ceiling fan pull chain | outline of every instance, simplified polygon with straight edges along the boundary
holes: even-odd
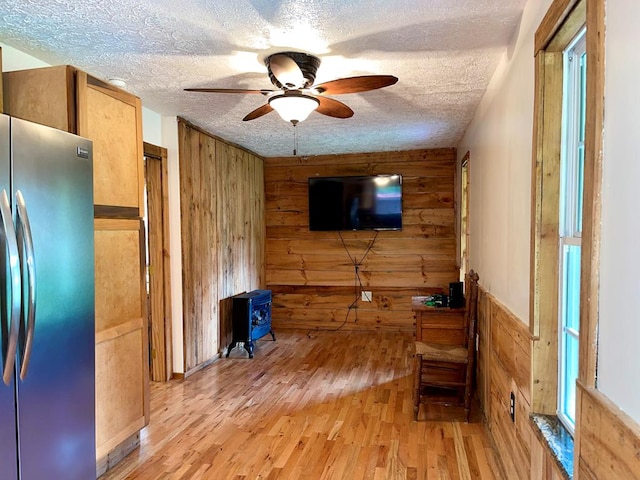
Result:
[[[294,133],[294,142],[293,155],[296,156],[297,156],[298,145],[297,130],[297,123],[295,123],[291,122],[293,123]]]

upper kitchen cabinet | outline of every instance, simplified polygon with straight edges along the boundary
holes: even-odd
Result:
[[[97,216],[106,208],[107,216],[113,216],[116,211],[118,217],[140,217],[144,179],[142,141],[141,103],[139,98],[70,66],[57,66],[3,73],[3,91],[5,114],[25,119],[77,134],[92,140],[94,148],[94,200]]]

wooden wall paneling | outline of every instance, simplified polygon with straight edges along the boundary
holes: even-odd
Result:
[[[234,295],[264,286],[264,192],[262,159],[249,152],[216,138],[181,119],[179,123],[179,139],[183,257],[183,307],[185,350],[185,374],[191,372],[217,357],[229,343],[229,311],[226,300]]]
[[[542,444],[538,441],[532,441],[531,458],[531,473],[529,478],[532,480],[566,480],[566,477],[560,470],[556,463],[550,456]]]
[[[198,363],[198,353],[200,348],[198,321],[200,319],[201,295],[200,272],[201,264],[198,257],[199,238],[200,214],[200,205],[195,197],[200,191],[200,177],[193,169],[200,161],[199,133],[192,131],[189,127],[179,130],[180,179],[181,201],[182,262],[183,276],[183,317],[184,339],[184,368],[186,373]]]
[[[640,478],[640,425],[633,419],[599,391],[578,381],[577,391],[579,408],[579,416],[577,423],[580,429],[580,438],[579,449],[576,453],[576,469],[580,480],[601,479],[635,479]]]
[[[264,205],[264,180],[262,173],[264,172],[262,160],[248,154],[244,153],[246,165],[245,168],[246,184],[255,186],[248,193],[250,197],[249,202],[248,215],[245,221],[245,235],[247,239],[247,256],[246,260],[249,266],[249,270],[255,272],[256,276],[252,280],[257,282],[251,286],[257,288],[264,285],[264,273],[265,255],[264,250],[266,233],[264,219],[265,214]],[[258,218],[263,219],[258,224]]]
[[[220,348],[221,352],[226,352],[226,350],[232,341],[233,328],[232,324],[233,320],[233,302],[231,297],[221,298],[220,297],[218,306],[219,318],[219,333],[218,335]]]
[[[479,314],[478,393],[491,435],[500,454],[500,459],[508,478],[531,478],[531,480],[560,480],[565,478],[548,448],[534,432],[530,418],[531,408],[531,358],[533,339],[526,325],[513,315],[490,294],[481,288],[479,298]],[[509,413],[509,396],[512,391],[516,397],[515,423],[511,419]],[[626,478],[609,476],[584,476],[580,479],[611,478]],[[482,401],[483,395],[487,399]]]
[[[201,363],[215,357],[219,349],[218,331],[219,327],[218,299],[217,254],[211,243],[216,237],[216,215],[217,203],[213,193],[217,187],[216,178],[219,173],[218,166],[216,162],[216,141],[200,133],[200,160],[198,164],[201,181],[201,198],[202,212],[200,216],[204,221],[200,226],[199,236],[201,245],[206,247],[200,251],[202,289],[201,293],[202,313],[202,350],[198,361]]]
[[[530,478],[532,434],[529,417],[531,410],[531,379],[531,337],[528,326],[514,316],[490,294],[481,289],[479,312],[483,326],[479,323],[480,343],[478,367],[478,377],[485,382],[483,395],[488,395],[483,405],[492,436],[501,454],[502,461],[509,478]],[[511,393],[515,394],[516,402],[515,422],[510,419],[509,406]]]
[[[187,357],[192,354],[186,345],[191,345],[191,338],[192,334],[191,321],[193,317],[193,305],[191,289],[192,276],[190,266],[192,243],[184,231],[190,231],[191,223],[193,217],[192,212],[193,207],[189,193],[193,190],[192,180],[189,170],[192,156],[190,138],[190,129],[179,123],[178,134],[178,140],[180,200],[181,240],[182,280],[183,356],[183,371],[187,372],[187,365],[192,363]]]
[[[232,212],[224,208],[225,202],[234,195],[232,191],[233,186],[228,183],[233,181],[228,172],[224,172],[224,167],[229,161],[232,146],[217,140],[215,144],[216,152],[216,167],[218,171],[216,178],[216,193],[218,200],[218,204],[216,208],[216,240],[219,257],[216,266],[216,277],[225,278],[225,282],[218,282],[217,289],[220,316],[219,323],[219,337],[221,352],[228,347],[232,339],[232,305],[231,296],[243,292],[235,290],[232,272],[227,271],[228,265],[226,257],[221,250],[223,245],[229,245],[228,235],[227,231],[229,220],[226,216]]]
[[[266,159],[264,168],[266,223],[266,284],[274,293],[273,328],[294,327],[332,328],[342,323],[357,292],[355,270],[351,258],[361,260],[375,232],[343,232],[343,241],[336,232],[309,232],[308,227],[308,178],[316,176],[359,175],[382,173],[398,173],[403,175],[403,231],[380,232],[358,271],[363,288],[372,291],[374,299],[381,299],[393,292],[393,303],[358,301],[358,320],[355,324],[355,314],[350,312],[348,325],[342,328],[388,328],[413,329],[413,317],[410,311],[411,295],[402,296],[402,288],[410,289],[420,295],[448,290],[449,283],[457,280],[459,273],[456,264],[455,212],[453,203],[455,162],[455,149],[400,152]],[[307,296],[310,289],[340,288],[346,293],[335,296],[323,296],[319,304],[311,303],[319,297],[307,298],[304,308],[296,307],[292,295]],[[285,288],[290,298],[280,300],[277,296]]]
[[[294,237],[299,239],[324,238],[332,238],[336,233],[328,232],[310,232],[307,225],[301,225],[299,220],[291,225],[285,225],[272,224],[266,228],[265,235],[270,238],[286,238]],[[406,215],[403,219],[403,234],[411,236],[423,236],[426,238],[450,238],[454,236],[453,226],[445,225],[436,225],[424,223],[418,224],[407,224],[405,221]],[[272,219],[277,222],[277,217],[281,215],[277,212],[270,214]],[[297,216],[303,215],[298,212]],[[444,220],[440,223],[446,223]],[[392,232],[386,232],[390,235]]]
[[[234,235],[233,222],[236,212],[226,207],[230,200],[237,197],[235,172],[231,165],[234,159],[232,155],[232,147],[222,142],[216,142],[219,172],[216,179],[218,195],[217,218],[217,228],[219,252],[218,276],[225,278],[225,282],[219,286],[219,293],[221,298],[226,298],[238,293],[235,283],[235,278],[233,250],[240,246],[233,242]]]
[[[267,159],[271,166],[288,167],[295,167],[309,165],[332,165],[337,164],[349,166],[355,164],[356,166],[356,171],[361,171],[361,164],[366,164],[372,173],[388,173],[384,171],[380,172],[374,171],[381,164],[395,164],[407,162],[417,164],[427,162],[431,165],[437,165],[437,161],[443,161],[442,165],[448,165],[449,162],[456,154],[455,148],[442,148],[438,149],[418,150],[386,152],[363,153],[331,155],[284,157],[271,157]],[[272,181],[268,177],[266,181]]]

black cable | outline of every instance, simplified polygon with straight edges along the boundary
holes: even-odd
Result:
[[[339,236],[346,252],[354,267],[354,301],[348,306],[348,312],[355,307],[356,313],[355,312],[356,317],[355,322],[357,323],[358,319],[357,304],[360,295],[364,288],[360,275],[360,268],[375,243],[379,233],[379,231],[375,231],[374,237],[370,240],[366,250],[359,261],[355,255],[352,257],[345,242],[339,230]],[[358,286],[360,287],[358,291]]]
[[[323,331],[334,332],[343,328],[347,321],[350,312],[353,308],[356,312],[355,324],[358,320],[357,313],[357,304],[360,292],[364,289],[361,278],[359,274],[359,269],[362,264],[373,247],[380,231],[376,230],[373,239],[371,239],[361,259],[358,261],[355,255],[352,257],[341,233],[341,231],[338,231],[339,237],[350,261],[354,267],[354,300],[347,308],[347,312],[341,325],[333,329],[320,328],[316,329],[308,330],[307,337],[311,339],[311,331]],[[358,291],[358,286],[360,287],[360,291]]]

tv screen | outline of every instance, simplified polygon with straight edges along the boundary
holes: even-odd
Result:
[[[402,226],[402,175],[377,175],[372,176],[312,177],[308,179],[309,187],[309,230],[314,231],[369,230],[400,230]]]

